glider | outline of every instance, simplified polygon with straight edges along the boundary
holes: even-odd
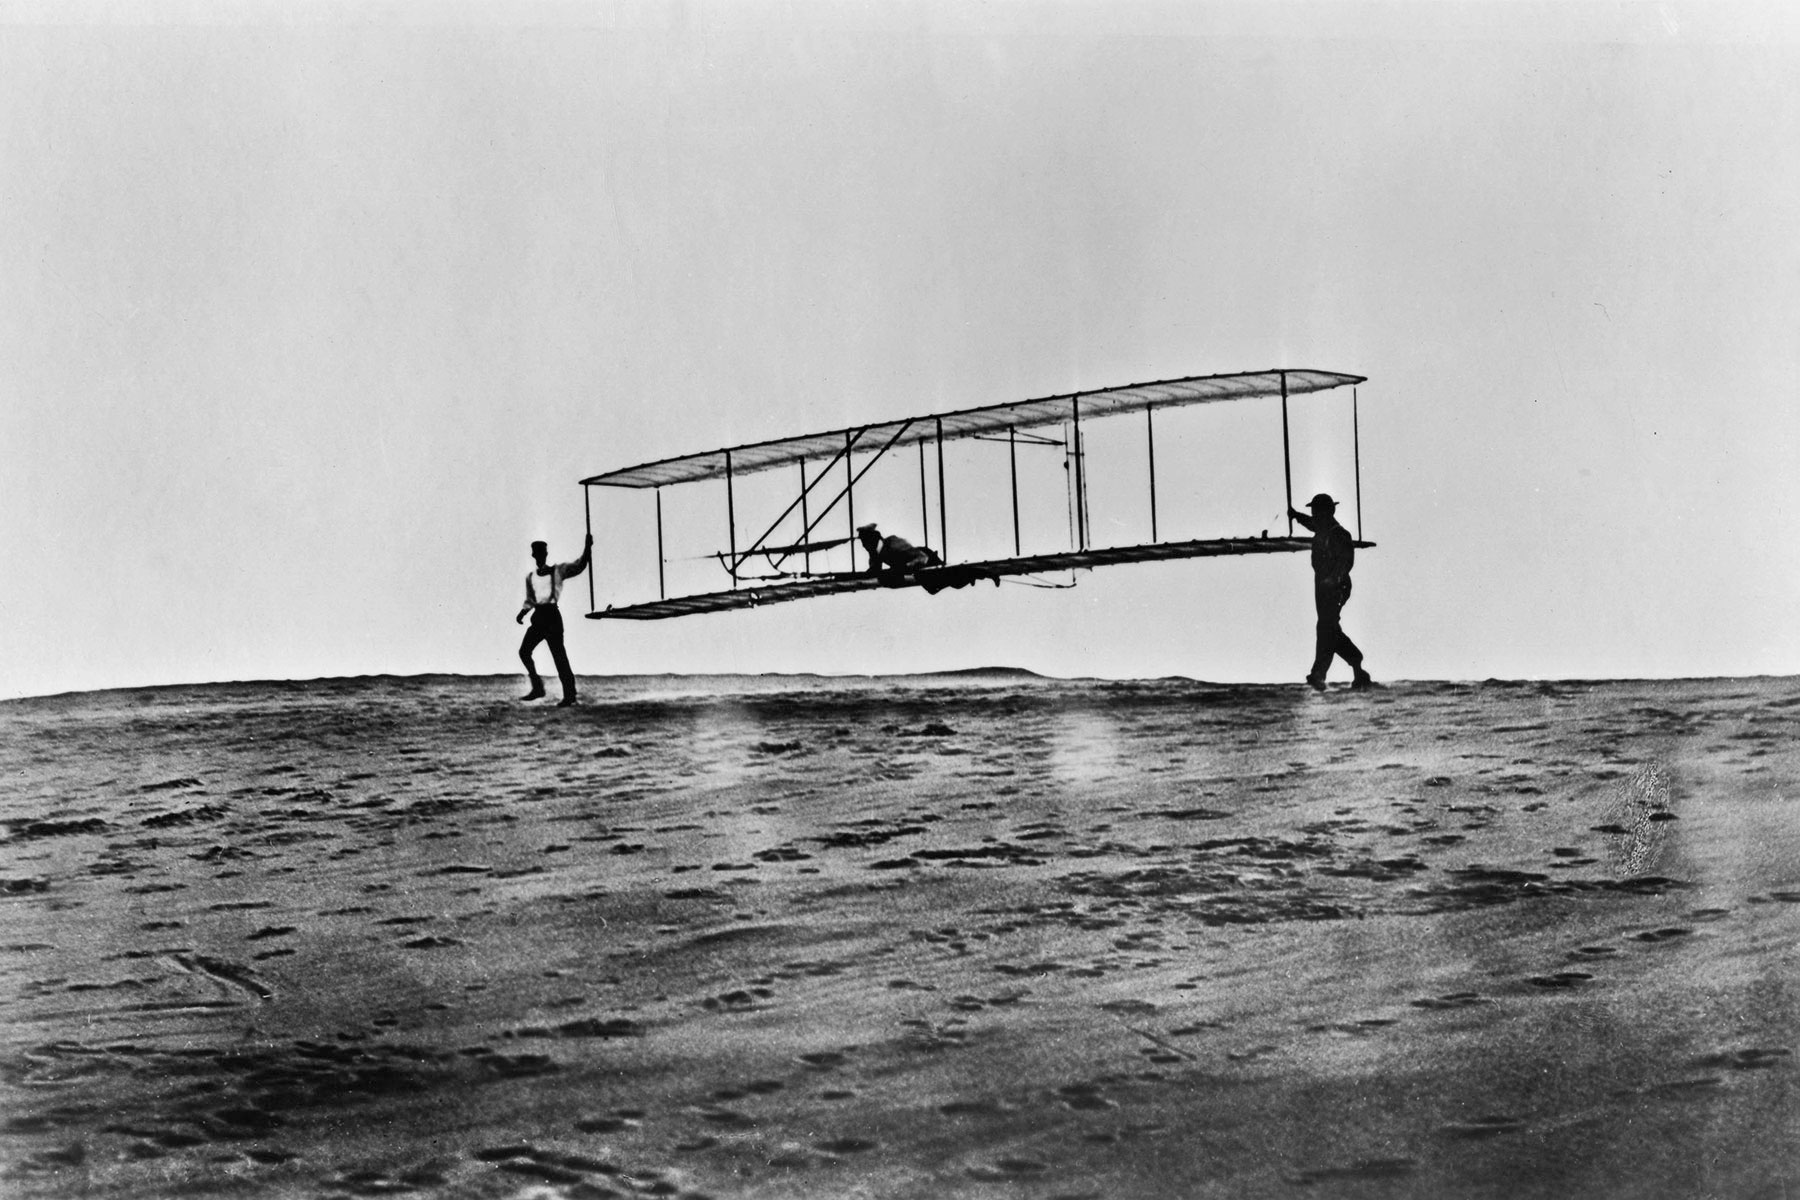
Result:
[[[656,620],[876,589],[917,586],[932,592],[978,581],[1131,563],[1217,556],[1298,552],[1310,549],[1312,539],[1288,534],[1165,541],[1156,536],[1155,414],[1158,410],[1209,403],[1280,398],[1285,484],[1292,509],[1292,475],[1288,441],[1288,397],[1351,386],[1359,549],[1375,545],[1360,538],[1360,446],[1355,424],[1356,388],[1363,376],[1311,369],[1276,369],[1156,381],[905,418],[694,453],[582,478],[588,527],[592,531],[592,488],[654,489],[656,496],[658,599],[596,609],[590,571],[590,619]],[[919,446],[921,516],[926,516],[926,447],[936,446],[939,545],[927,548],[937,563],[907,572],[857,564],[856,486],[874,465],[904,446]],[[943,443],[961,439],[1006,441],[1011,472],[1013,556],[959,562],[948,558]],[[1148,446],[1150,541],[1124,546],[1092,546],[1082,425],[1142,412]],[[672,596],[666,592],[661,488],[721,480],[725,483],[727,545],[710,554],[727,576],[724,589]],[[1035,443],[1064,447],[1072,516],[1068,549],[1025,555],[1020,544],[1017,446]],[[740,541],[735,482],[744,475],[797,466],[798,494],[757,536]],[[848,544],[851,570],[814,569],[813,560]],[[800,532],[771,541],[796,516]],[[827,520],[848,536],[819,536]]]

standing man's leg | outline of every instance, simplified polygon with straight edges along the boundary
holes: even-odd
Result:
[[[530,688],[528,694],[521,698],[528,700],[543,697],[545,693],[542,681],[535,668],[532,653],[545,636],[541,628],[538,614],[548,610],[534,609],[531,615],[528,628],[520,646],[519,655],[530,679]]]
[[[1352,686],[1356,688],[1368,688],[1372,682],[1368,674],[1363,667],[1363,656],[1361,651],[1342,629],[1341,622],[1341,611],[1343,604],[1348,603],[1349,591],[1347,586],[1337,608],[1336,630],[1334,653],[1352,667],[1353,673]]]
[[[1339,619],[1340,605],[1335,594],[1315,586],[1315,605],[1317,615],[1315,657],[1306,680],[1317,689],[1322,689],[1334,655],[1342,635]]]
[[[564,647],[563,624],[558,609],[551,608],[545,610],[549,618],[546,622],[545,636],[562,686],[562,705],[572,705],[576,699],[576,682]]]

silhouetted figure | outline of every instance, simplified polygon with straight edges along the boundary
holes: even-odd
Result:
[[[1321,692],[1334,656],[1343,658],[1353,669],[1353,689],[1371,688],[1373,681],[1363,667],[1363,654],[1341,628],[1340,615],[1351,594],[1351,574],[1355,554],[1354,537],[1335,520],[1336,501],[1323,492],[1310,500],[1311,517],[1289,508],[1289,516],[1314,533],[1311,552],[1317,624],[1315,660],[1307,677],[1308,684]]]
[[[526,578],[525,601],[515,620],[522,623],[529,612],[532,620],[518,652],[530,678],[530,690],[522,699],[531,701],[547,694],[533,662],[533,653],[539,642],[547,642],[562,686],[563,695],[558,707],[575,705],[577,696],[575,679],[564,648],[564,629],[558,605],[564,580],[580,575],[589,565],[593,540],[589,534],[580,558],[571,563],[547,564],[547,544],[542,541],[531,542],[531,553],[536,565]]]
[[[929,548],[921,549],[897,535],[882,536],[874,523],[858,527],[858,535],[869,559],[868,573],[879,575],[906,575],[924,568],[943,565],[941,557]]]

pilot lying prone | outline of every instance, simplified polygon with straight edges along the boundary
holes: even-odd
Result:
[[[878,576],[883,586],[899,587],[916,582],[932,595],[943,589],[965,587],[981,578],[991,579],[997,586],[1000,580],[993,573],[969,566],[946,567],[940,555],[929,547],[921,549],[897,535],[882,535],[874,523],[858,527],[857,533],[869,559],[868,573]]]

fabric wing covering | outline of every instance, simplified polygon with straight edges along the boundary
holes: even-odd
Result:
[[[1156,408],[1282,395],[1284,376],[1287,394],[1296,395],[1361,383],[1365,377],[1318,370],[1294,369],[1193,377],[1144,383],[956,411],[757,443],[677,457],[586,478],[581,484],[641,488],[722,478],[728,473],[743,474],[806,461],[830,460],[844,451],[847,440],[859,455],[937,438],[951,440],[1061,424],[1076,415],[1085,420]]]

